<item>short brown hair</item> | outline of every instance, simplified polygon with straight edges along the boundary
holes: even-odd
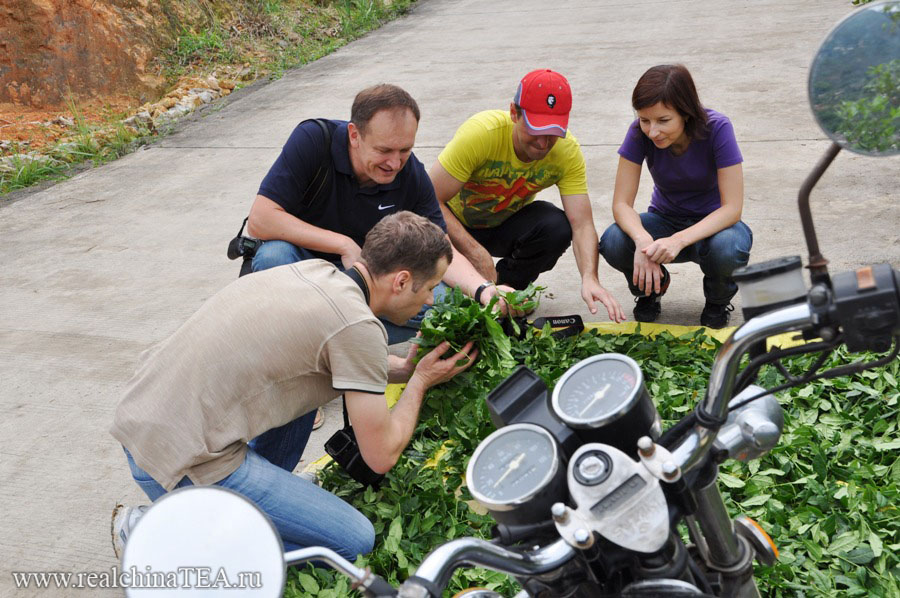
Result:
[[[401,211],[383,218],[366,235],[360,258],[372,276],[379,276],[404,269],[412,273],[414,290],[435,276],[440,258],[445,258],[448,264],[452,261],[453,255],[451,245],[442,229],[427,219],[409,211]]]
[[[707,114],[699,99],[692,77],[684,65],[658,65],[650,68],[640,78],[632,93],[632,105],[635,111],[650,107],[660,102],[677,111],[685,121],[685,132],[690,139],[701,139],[707,136]]]
[[[351,122],[364,134],[369,123],[376,113],[382,110],[400,110],[407,109],[411,111],[418,123],[420,119],[420,111],[416,102],[408,92],[395,85],[383,83],[362,90],[355,97],[351,110]]]

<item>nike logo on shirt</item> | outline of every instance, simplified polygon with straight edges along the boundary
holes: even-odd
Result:
[[[388,205],[386,206],[382,206],[380,203],[378,206],[379,211],[395,207],[395,204]]]

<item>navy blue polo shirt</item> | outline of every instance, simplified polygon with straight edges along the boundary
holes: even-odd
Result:
[[[311,121],[302,123],[295,128],[275,162],[261,183],[258,193],[282,206],[285,211],[310,224],[349,236],[361,247],[368,231],[386,215],[404,210],[411,211],[429,219],[446,231],[446,226],[430,180],[422,164],[413,154],[391,183],[361,187],[352,169],[349,154],[348,121],[326,120],[332,133],[330,152],[333,171],[329,176],[330,190],[316,198],[308,209],[301,206],[303,197],[322,161],[325,142],[325,136],[319,125]],[[339,261],[339,255],[312,252],[331,261]]]

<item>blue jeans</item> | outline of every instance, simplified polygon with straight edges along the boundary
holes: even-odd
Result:
[[[740,220],[734,225],[684,248],[674,259],[674,263],[691,262],[698,263],[703,273],[703,291],[707,302],[714,304],[727,304],[737,292],[737,286],[731,277],[732,272],[748,263],[753,236],[749,227]],[[611,266],[625,275],[631,292],[637,297],[644,294],[632,281],[635,242],[616,224],[611,224],[602,235],[599,245],[599,252]],[[648,212],[640,215],[643,228],[655,239],[668,237],[695,224],[700,219],[679,218]]]
[[[309,259],[319,259],[307,249],[296,246],[288,242],[280,240],[271,240],[263,243],[258,249],[252,261],[252,271],[254,272]],[[379,318],[384,325],[388,334],[388,344],[395,344],[405,342],[415,335],[430,306],[424,305],[418,314],[401,326],[382,318]],[[449,289],[442,281],[434,291],[435,301],[439,300]],[[343,265],[338,261],[333,264],[343,271]]]
[[[266,513],[280,534],[286,551],[312,546],[324,546],[330,548],[348,560],[354,561],[358,555],[370,552],[374,546],[375,532],[371,522],[348,503],[318,486],[291,473],[298,462],[309,435],[315,415],[313,411],[288,424],[266,432],[252,441],[241,466],[234,472],[215,484],[235,491],[247,497]],[[127,448],[125,452],[134,479],[152,502],[166,493],[165,489],[135,463]],[[175,488],[193,485],[188,477],[184,477]]]

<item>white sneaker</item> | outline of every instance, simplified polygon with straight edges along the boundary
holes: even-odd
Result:
[[[142,505],[135,507],[127,507],[121,504],[117,504],[113,509],[111,521],[111,536],[114,552],[118,560],[121,560],[125,545],[128,537],[136,524],[150,506]]]

